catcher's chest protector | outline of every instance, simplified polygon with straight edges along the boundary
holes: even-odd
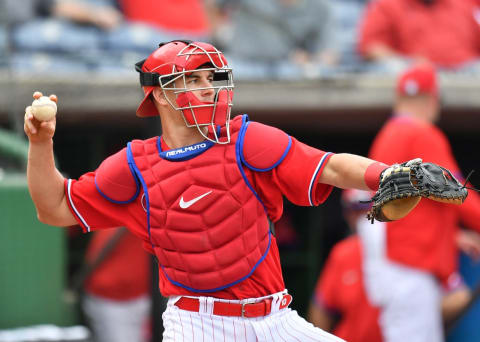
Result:
[[[146,208],[150,240],[161,267],[167,278],[174,284],[195,292],[213,292],[233,285],[249,277],[267,254],[270,244],[269,222],[262,204],[249,188],[240,170],[241,164],[237,157],[237,140],[239,131],[242,125],[241,120],[232,120],[232,138],[229,144],[221,145],[205,142],[175,150],[160,152],[159,138],[131,142],[127,150],[129,162],[142,183],[145,195],[143,202]]]

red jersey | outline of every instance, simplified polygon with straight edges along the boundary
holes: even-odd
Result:
[[[314,297],[315,304],[321,306],[335,314],[340,315],[340,319],[333,332],[333,334],[350,342],[382,342],[383,338],[378,323],[379,313],[379,309],[371,305],[367,298],[363,283],[362,264],[362,248],[360,240],[357,236],[352,236],[335,245],[329,255],[326,265],[316,286]]]
[[[85,287],[86,291],[95,295],[114,300],[128,300],[150,293],[150,256],[142,247],[141,240],[128,231],[125,231],[113,249],[101,263],[86,280]],[[117,229],[98,230],[93,235],[87,249],[86,258],[87,262],[94,262],[100,252],[104,247],[116,233]]]
[[[149,24],[167,30],[180,33],[187,33],[198,36],[207,36],[210,30],[208,17],[204,6],[204,2],[199,0],[159,0],[155,1],[149,0],[121,0],[120,2],[125,18],[129,21]]]
[[[392,260],[432,272],[444,281],[457,267],[457,249],[455,241],[459,219],[469,227],[480,230],[480,198],[475,192],[469,191],[467,200],[460,206],[445,204],[431,200],[422,200],[411,214],[400,220],[387,223],[387,255]],[[401,163],[417,157],[422,158],[424,162],[433,162],[449,169],[458,180],[462,179],[457,163],[453,156],[450,145],[445,135],[435,125],[405,116],[396,116],[389,120],[380,131],[373,142],[370,152],[369,157],[387,164]]]
[[[370,2],[361,25],[358,50],[361,54],[365,54],[370,45],[376,43],[384,44],[401,54],[409,57],[422,56],[427,58],[434,63],[443,67],[453,67],[480,58],[480,19],[478,5],[470,0],[436,0],[430,5],[426,5],[418,0],[379,0]]]
[[[283,161],[268,172],[250,172],[252,177],[251,183],[260,197],[271,220],[275,222],[280,218],[283,210],[283,195],[296,205],[318,205],[327,199],[332,189],[330,185],[318,184],[318,179],[330,155],[324,152],[306,145],[293,138],[291,146]],[[85,231],[91,231],[104,228],[119,226],[125,226],[145,241],[144,247],[152,253],[147,230],[145,226],[146,214],[142,205],[142,191],[132,202],[124,204],[115,204],[106,199],[100,194],[95,185],[95,172],[91,172],[84,175],[78,180],[65,180],[65,189],[72,212]],[[216,292],[209,293],[209,296],[228,299],[241,299],[265,296],[281,291],[285,288],[282,275],[278,249],[275,238],[272,238],[270,249],[264,260],[260,263],[251,276],[238,284]],[[160,272],[160,289],[163,296],[180,295],[198,295],[168,281],[163,272]],[[161,138],[162,151],[169,150]]]

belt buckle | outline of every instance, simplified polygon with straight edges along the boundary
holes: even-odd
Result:
[[[245,318],[245,305],[249,303],[242,303],[241,306],[241,317],[244,318]]]

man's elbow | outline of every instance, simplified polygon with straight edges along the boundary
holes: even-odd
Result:
[[[52,226],[61,227],[66,227],[72,225],[71,223],[66,222],[66,220],[65,220],[60,217],[55,216],[48,213],[37,210],[37,218],[41,223]]]

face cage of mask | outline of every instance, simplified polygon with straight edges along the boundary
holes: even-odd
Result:
[[[215,93],[213,103],[205,103],[196,98],[203,104],[199,105],[191,105],[180,107],[173,103],[165,93],[165,98],[172,108],[180,112],[186,126],[190,128],[195,127],[205,139],[218,144],[226,144],[230,142],[230,124],[231,108],[233,105],[231,101],[231,93],[234,87],[233,81],[232,70],[231,68],[222,68],[220,72],[218,68],[213,67],[209,68],[203,68],[192,70],[176,72],[166,75],[159,75],[159,82],[160,86],[163,91],[171,91],[178,97],[179,94],[196,91],[213,89]],[[215,73],[227,73],[228,77],[226,81],[226,85],[213,86],[207,87],[201,87],[189,89],[187,88],[186,79],[187,75],[198,71],[211,71]],[[222,141],[218,135],[214,120],[216,114],[216,110],[219,92],[223,90],[227,91],[228,106],[226,116],[226,121],[225,125],[227,137]],[[209,123],[198,123],[195,113],[195,108],[205,108],[208,107],[212,107],[212,114]],[[195,123],[193,124],[189,124],[184,114],[183,110],[189,110]],[[202,129],[202,127],[210,127],[214,138],[210,138]],[[179,88],[175,87],[175,81],[181,78],[182,80],[183,87]],[[162,79],[166,79],[167,81],[162,81]],[[212,82],[220,82],[215,80]],[[193,96],[197,97],[194,93]]]

